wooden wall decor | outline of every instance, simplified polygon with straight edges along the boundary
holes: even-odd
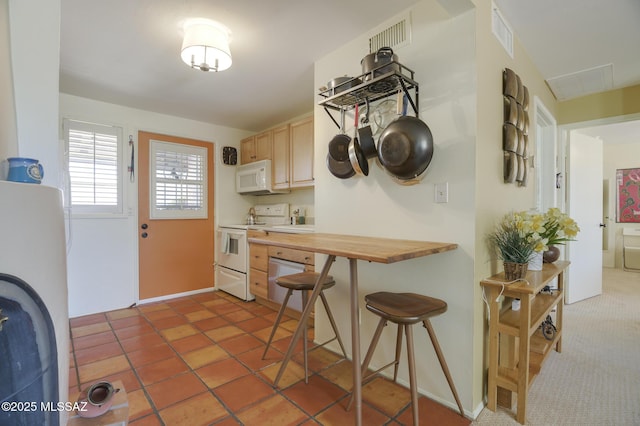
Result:
[[[505,68],[503,72],[503,103],[504,113],[503,136],[504,166],[504,183],[515,183],[520,186],[526,186],[528,178],[529,158],[528,138],[529,122],[528,110],[529,106],[529,95],[527,87],[523,85],[520,77],[511,69]]]

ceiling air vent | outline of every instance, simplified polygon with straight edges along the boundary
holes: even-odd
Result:
[[[398,48],[410,44],[411,40],[411,24],[410,15],[408,14],[396,23],[392,25],[372,36],[369,40],[370,53],[375,52],[382,47]]]
[[[513,32],[505,19],[495,4],[492,1],[492,31],[494,35],[500,42],[512,59],[513,57],[513,45],[514,39]]]
[[[547,83],[550,88],[558,100],[562,101],[594,93],[603,92],[613,89],[613,64],[608,64],[548,79]]]

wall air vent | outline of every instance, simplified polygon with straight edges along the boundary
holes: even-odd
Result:
[[[369,38],[369,47],[370,53],[375,52],[382,47],[398,48],[407,45],[411,43],[411,23],[410,14],[406,14],[402,19],[381,31]]]
[[[513,50],[514,37],[511,28],[495,4],[492,1],[492,31],[494,35],[500,42],[512,59],[514,55]]]

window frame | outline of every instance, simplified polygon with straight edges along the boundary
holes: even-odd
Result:
[[[204,219],[208,219],[208,199],[209,195],[208,190],[208,150],[206,147],[163,141],[154,139],[150,139],[149,144],[149,216],[150,220],[167,220]],[[162,148],[174,152],[190,155],[199,155],[202,160],[202,179],[198,181],[201,186],[202,201],[200,209],[156,209],[156,187],[158,181],[156,175],[156,152]]]
[[[123,175],[124,135],[124,129],[119,126],[68,118],[63,119],[64,145],[65,177],[67,181],[64,190],[69,192],[64,201],[68,201],[71,215],[76,216],[97,217],[101,216],[108,217],[119,217],[124,216],[124,192],[125,188]],[[98,204],[73,204],[72,190],[73,184],[70,169],[70,132],[73,130],[91,132],[100,135],[104,135],[115,136],[117,145],[115,158],[116,166],[116,190],[117,192],[115,205]]]

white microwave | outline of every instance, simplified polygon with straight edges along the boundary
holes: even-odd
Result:
[[[288,192],[290,191],[273,190],[272,185],[272,177],[271,160],[262,160],[238,166],[236,170],[236,192],[243,194],[261,195],[264,194]]]

